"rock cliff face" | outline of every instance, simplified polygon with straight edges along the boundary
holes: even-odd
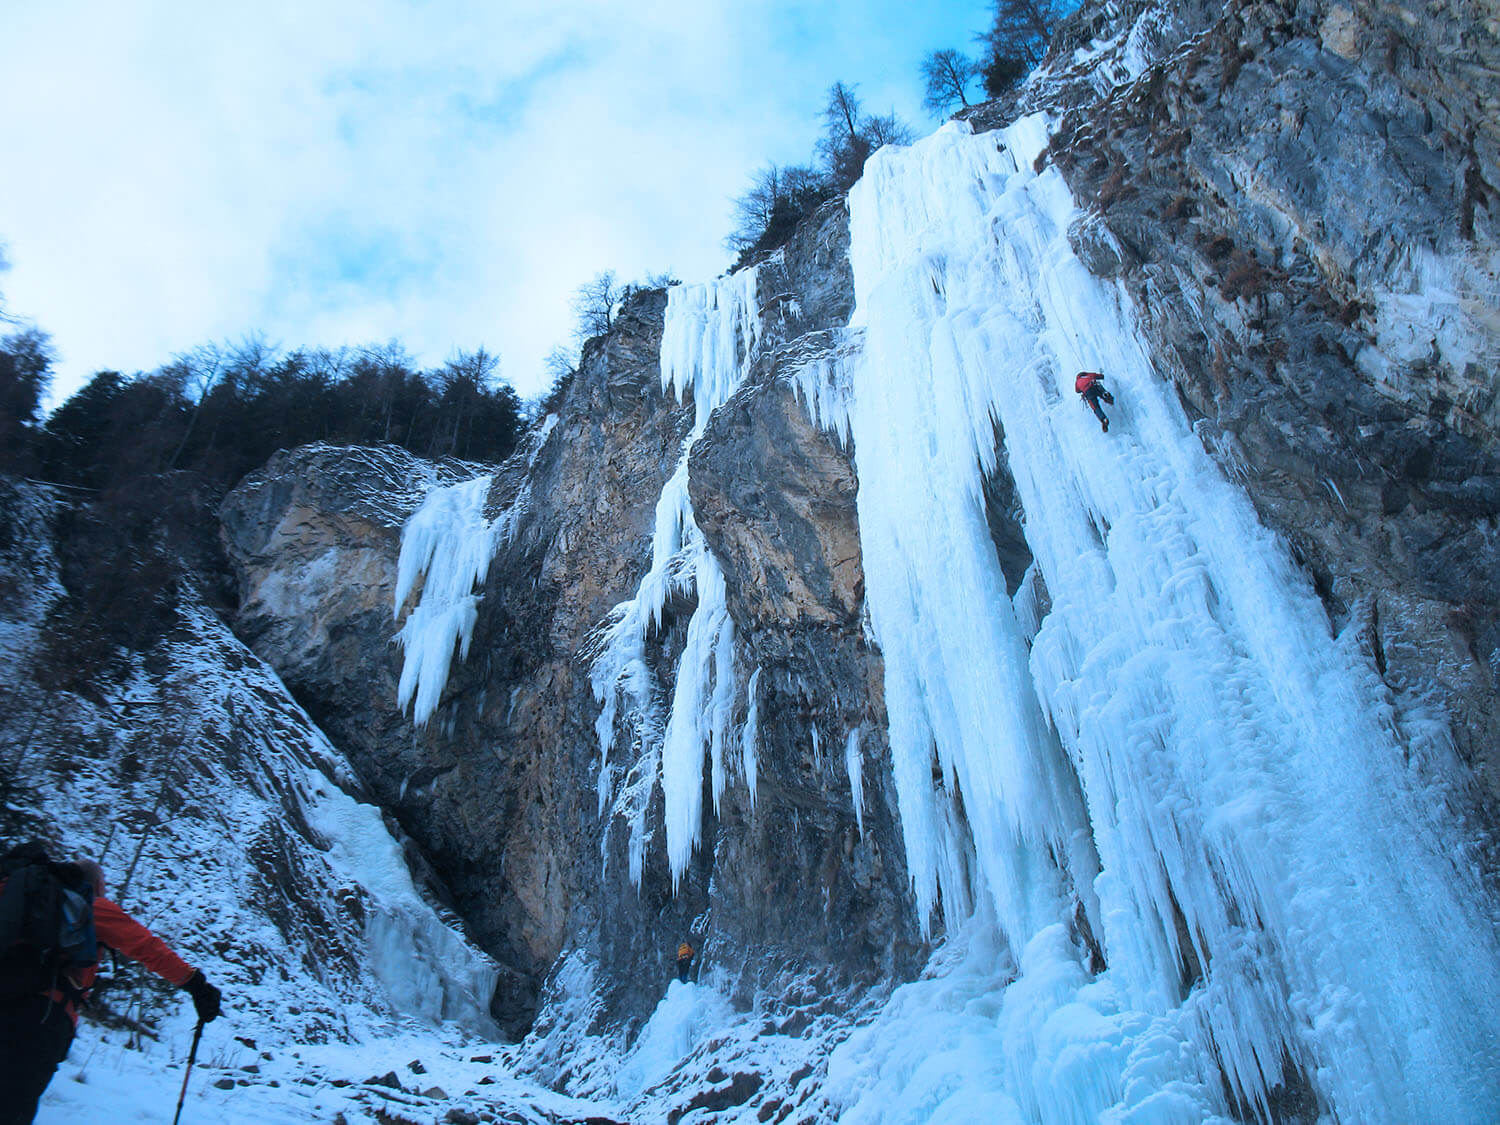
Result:
[[[745,640],[736,656],[742,686],[759,670],[760,774],[753,804],[747,788],[728,793],[693,865],[674,892],[662,842],[659,786],[647,821],[654,828],[639,889],[630,882],[626,825],[599,813],[597,711],[589,673],[590,641],[616,605],[631,596],[647,567],[657,498],[678,457],[691,412],[662,396],[658,356],[665,294],[655,291],[629,302],[609,335],[593,343],[547,437],[495,476],[487,513],[513,513],[485,584],[469,660],[454,665],[440,711],[419,730],[394,707],[400,653],[390,643],[399,525],[441,476],[396,453],[307,449],[278,459],[235,491],[223,508],[226,544],[243,577],[239,629],[291,683],[443,876],[461,913],[504,969],[493,1012],[513,1034],[530,1027],[542,983],[561,955],[571,950],[596,961],[615,1020],[641,1019],[655,1004],[680,939],[691,936],[709,965],[737,980],[745,995],[795,976],[814,979],[825,993],[858,981],[870,985],[913,970],[919,950],[884,766],[879,661],[864,638],[852,469],[846,452],[807,419],[769,351],[755,383],[715,417],[692,459],[691,490],[705,533],[729,572],[730,611]],[[846,317],[850,301],[842,247],[842,209],[832,208],[780,282],[800,269],[824,292],[785,288],[767,300],[800,303],[798,322],[829,326]],[[677,598],[649,643],[649,664],[668,697],[692,604]],[[863,769],[860,825],[850,787],[846,747],[856,731]],[[742,695],[737,718],[744,723],[751,701]]]
[[[288,685],[317,705],[342,697],[354,713],[361,702],[379,708],[394,701],[399,659],[370,642],[375,638],[389,640],[401,529],[430,489],[478,474],[481,468],[423,462],[396,446],[375,450],[313,446],[276,454],[265,468],[243,481],[220,510],[223,538],[241,578],[235,627],[248,645],[277,655],[277,669]]]
[[[662,394],[658,375],[665,294],[637,294],[606,336],[592,342],[555,421],[493,478],[485,512],[506,525],[484,584],[468,660],[455,662],[439,711],[421,728],[397,710],[393,600],[400,527],[430,487],[463,477],[461,466],[426,467],[397,454],[312,449],[278,458],[225,503],[225,540],[242,577],[238,630],[286,680],[445,880],[458,910],[504,970],[492,1011],[512,1035],[529,1029],[543,1000],[562,1001],[566,964],[586,965],[603,999],[590,1032],[629,1031],[657,1001],[678,941],[692,934],[706,970],[785,1009],[832,996],[838,1004],[912,975],[926,952],[910,895],[890,778],[880,655],[867,636],[852,457],[800,396],[801,373],[837,352],[854,303],[842,202],[813,214],[758,273],[761,337],[750,379],[711,419],[691,454],[687,484],[699,527],[723,571],[736,635],[733,723],[759,733],[758,782],[727,788],[693,861],[675,887],[662,838],[662,789],[647,777],[649,835],[639,887],[631,879],[626,825],[599,799],[600,754],[590,664],[599,630],[647,572],[656,503],[691,427],[691,409]],[[1438,717],[1475,771],[1479,820],[1500,808],[1500,422],[1495,231],[1497,9],[1257,2],[1221,8],[1184,3],[1167,10],[1136,4],[1087,8],[1061,33],[1049,62],[1052,77],[969,115],[978,130],[1042,108],[1059,119],[1047,153],[1086,210],[1071,239],[1090,269],[1128,284],[1140,322],[1206,446],[1308,569],[1337,630],[1354,624],[1406,713]],[[1000,470],[985,488],[990,527],[1014,593],[1031,558],[1010,482]],[[671,598],[645,652],[659,701],[669,700],[693,601]],[[614,764],[623,774],[650,767],[642,732],[622,727]]]
[[[243,577],[239,627],[308,701],[332,736],[347,749],[374,791],[444,872],[458,906],[504,966],[494,1011],[514,1033],[530,1025],[541,980],[567,941],[574,896],[599,869],[599,848],[592,836],[592,698],[585,669],[571,657],[625,588],[630,559],[650,527],[652,502],[681,434],[679,419],[650,396],[662,304],[659,294],[592,349],[554,436],[533,465],[531,518],[492,567],[470,662],[454,668],[445,705],[426,728],[416,729],[395,703],[401,659],[392,609],[402,526],[429,489],[451,481],[397,451],[306,450],[275,462],[232,494],[224,507],[225,542]],[[503,473],[494,484],[496,504],[511,501],[519,482]],[[338,576],[326,589],[314,589],[323,571]]]

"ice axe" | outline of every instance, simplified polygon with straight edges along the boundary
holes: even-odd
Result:
[[[195,1028],[186,1069],[172,1125],[178,1125],[185,1099],[188,1082],[196,1057],[197,1052],[206,1021],[200,1019]]]

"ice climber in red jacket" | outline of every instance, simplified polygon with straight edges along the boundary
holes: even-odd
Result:
[[[35,946],[22,942],[0,950],[0,1125],[29,1125],[36,1113],[38,1102],[61,1061],[67,1056],[77,1026],[78,1006],[86,1000],[98,974],[97,950],[91,963],[49,968],[40,965]],[[189,992],[200,1022],[210,1021],[221,1013],[221,992],[206,980],[202,972],[185,963],[158,937],[105,896],[104,872],[96,862],[49,863],[38,845],[24,845],[6,855],[0,885],[0,928],[9,925],[13,939],[20,916],[28,907],[20,890],[36,886],[53,872],[68,886],[83,889],[84,901],[92,894],[92,925],[98,948],[106,947],[140,963],[167,982]],[[19,884],[7,895],[11,883]]]
[[[1100,405],[1100,400],[1110,404],[1114,402],[1113,396],[1103,386],[1103,375],[1097,372],[1080,371],[1075,378],[1075,390],[1081,395],[1084,402],[1094,413],[1100,421],[1103,433],[1109,430],[1109,422]]]

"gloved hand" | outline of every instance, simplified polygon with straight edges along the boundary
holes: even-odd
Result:
[[[195,970],[182,986],[191,996],[199,1021],[205,1023],[210,1022],[221,1014],[221,991],[208,982],[201,971]]]

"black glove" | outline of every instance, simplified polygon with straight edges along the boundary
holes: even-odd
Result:
[[[191,996],[199,1021],[206,1024],[221,1015],[221,991],[208,982],[201,971],[195,970],[182,986]]]

